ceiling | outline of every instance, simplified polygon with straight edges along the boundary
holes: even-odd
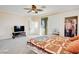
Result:
[[[40,8],[44,10],[40,12],[38,12],[38,14],[33,13],[31,12],[32,13],[27,13],[27,11],[23,9],[26,8],[31,8],[31,5],[0,5],[0,11],[7,12],[9,12],[21,15],[38,15],[51,14],[52,13],[53,14],[62,13],[62,12],[74,10],[79,9],[79,6],[77,5],[37,5],[37,8]]]

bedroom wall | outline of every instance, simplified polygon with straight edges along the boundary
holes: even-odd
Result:
[[[48,33],[49,35],[53,33],[52,32],[55,30],[53,29],[57,29],[60,33],[60,35],[64,36],[64,25],[65,17],[76,16],[78,16],[78,19],[79,20],[79,14],[79,10],[75,10],[71,11],[65,12],[58,14],[48,16]],[[79,26],[78,27],[78,35],[79,33]],[[79,25],[79,21],[78,20],[78,26]]]
[[[18,26],[21,25],[25,26],[25,29],[27,33],[28,31],[28,23],[27,19],[29,19],[27,17],[18,15],[5,12],[0,12],[0,40],[3,39],[7,39],[12,37],[13,27],[13,26],[18,25]]]
[[[13,32],[13,26],[15,26],[15,25],[24,25],[25,26],[26,33],[29,34],[30,31],[29,31],[29,24],[28,23],[29,23],[29,20],[32,20],[33,19],[33,20],[36,20],[39,19],[39,22],[40,22],[41,17],[38,16],[38,17],[37,16],[31,17],[30,16],[20,16],[20,15],[12,14],[12,13],[7,13],[7,12],[0,12],[0,41],[1,39],[11,38],[12,37],[12,32]],[[79,17],[79,10],[69,11],[68,12],[64,12],[59,14],[52,15],[48,16],[48,35],[52,34],[52,32],[56,29],[60,32],[60,35],[64,36],[64,20],[65,20],[65,17],[70,17],[70,16],[78,16]],[[37,32],[39,33],[40,32],[40,23],[39,24]],[[79,34],[79,26],[78,26],[78,34]],[[79,25],[79,21],[78,21],[78,25]],[[79,20],[79,19],[78,20]]]

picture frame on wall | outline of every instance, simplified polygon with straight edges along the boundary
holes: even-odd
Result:
[[[64,28],[64,36],[67,37],[73,37],[77,35],[77,32],[78,28],[77,30],[78,22],[78,16],[74,16],[70,17],[65,17]]]

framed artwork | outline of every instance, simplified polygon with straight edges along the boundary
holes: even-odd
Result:
[[[65,18],[64,27],[64,36],[67,37],[73,37],[77,35],[77,31],[78,21],[78,17],[77,16],[73,16],[71,17],[67,17]]]

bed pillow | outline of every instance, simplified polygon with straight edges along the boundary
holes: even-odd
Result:
[[[79,39],[79,35],[77,36],[75,36],[69,39],[71,41],[73,41]]]
[[[76,40],[72,42],[67,45],[66,50],[72,53],[77,53],[75,54],[79,53],[79,40]]]

